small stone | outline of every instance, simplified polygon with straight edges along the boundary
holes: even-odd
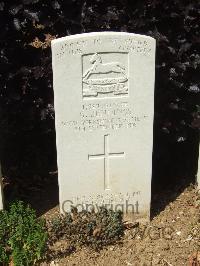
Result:
[[[163,250],[169,250],[170,248],[169,243],[168,242],[164,242],[163,245]]]

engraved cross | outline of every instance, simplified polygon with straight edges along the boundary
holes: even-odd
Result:
[[[120,158],[125,157],[125,153],[124,152],[112,153],[110,152],[109,147],[109,135],[104,135],[104,153],[102,154],[88,155],[88,160],[97,159],[104,159],[104,189],[106,190],[110,190],[110,179],[109,166],[109,162],[110,158]]]

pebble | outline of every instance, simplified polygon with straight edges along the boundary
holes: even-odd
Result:
[[[163,250],[169,250],[170,248],[170,247],[169,243],[165,242],[163,244]]]
[[[53,260],[50,264],[50,266],[59,266],[59,264],[54,261]]]

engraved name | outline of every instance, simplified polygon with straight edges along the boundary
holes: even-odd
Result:
[[[120,103],[115,103],[105,104],[101,103],[95,104],[83,104],[82,109],[80,113],[80,120],[61,121],[62,125],[68,128],[74,129],[76,131],[85,131],[104,130],[111,129],[115,130],[127,128],[134,128],[141,122],[148,118],[148,116],[144,114],[145,115],[135,115],[130,108],[127,101]]]

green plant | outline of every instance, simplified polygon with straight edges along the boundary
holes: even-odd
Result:
[[[86,211],[78,212],[75,208],[71,214],[61,215],[47,222],[47,226],[49,234],[49,242],[52,246],[59,240],[64,239],[69,245],[72,250],[78,246],[88,246],[96,250],[99,250],[105,246],[109,245],[114,244],[120,240],[123,235],[124,231],[124,226],[122,218],[122,212],[118,211],[108,210],[104,207],[101,207],[98,212],[92,212]]]
[[[8,210],[0,211],[0,262],[7,266],[11,260],[15,266],[20,266],[33,265],[37,260],[41,259],[45,251],[46,244],[47,238],[47,234],[45,231],[45,222],[41,219],[37,219],[36,215],[34,210],[20,201],[14,203],[9,206]]]

